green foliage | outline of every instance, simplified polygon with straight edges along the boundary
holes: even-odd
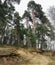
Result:
[[[21,0],[5,0],[3,4],[1,0],[0,1],[0,35],[5,39],[4,44],[6,40],[7,41],[7,37],[8,39],[10,35],[10,39],[9,40],[11,44],[12,42],[12,40],[16,42],[13,43],[17,43],[14,45],[19,46],[16,44],[20,44],[22,42],[23,43],[24,36],[25,34],[27,39],[26,40],[28,46],[32,46],[34,48],[35,47],[36,49],[36,44],[38,43],[38,45],[41,44],[41,51],[42,49],[42,48],[46,48],[47,46],[46,40],[45,37],[46,36],[50,37],[52,40],[54,37],[54,33],[53,29],[54,29],[48,19],[45,15],[43,11],[42,12],[42,8],[40,4],[36,4],[34,1],[30,1],[27,6],[27,11],[26,9],[22,17],[22,19],[20,16],[18,12],[16,12],[14,6],[13,7],[12,2],[16,2],[15,1],[17,2]],[[26,23],[27,28],[26,29],[22,23],[21,25],[21,21],[23,21],[23,19],[27,19],[26,20],[27,25]],[[31,22],[31,24],[33,24],[35,27],[35,33],[33,33],[33,26],[31,27],[32,26],[28,23]],[[34,20],[34,22],[34,25],[33,23],[32,16]],[[40,21],[40,24],[39,21],[37,20],[37,17]],[[32,11],[33,13],[35,15],[32,15]],[[39,22],[35,22],[35,21],[37,21]],[[35,41],[37,40],[38,42]],[[6,35],[6,39],[5,38]]]
[[[52,26],[48,19],[45,15],[43,11],[42,12],[42,8],[40,4],[36,4],[34,1],[30,1],[28,4],[28,8],[27,9],[29,10],[25,11],[25,12],[23,16],[23,18],[25,18],[29,24],[29,21],[33,22],[32,19],[32,10],[33,12],[35,17],[34,16],[34,20],[36,18],[39,18],[41,23],[39,23],[39,22],[34,25],[36,25],[35,34],[33,34],[33,27],[32,29],[30,25],[30,28],[27,28],[27,33],[26,34],[28,37],[30,41],[33,45],[36,44],[36,40],[41,41],[40,45],[41,43],[41,50],[43,46],[43,49],[45,47],[46,49],[47,45],[46,41],[47,41],[45,38],[45,36],[47,36],[51,38],[53,37],[53,33]],[[27,25],[28,25],[28,24],[27,23]],[[39,45],[39,42],[38,43]]]
[[[20,0],[5,0],[4,3],[9,2],[9,3],[12,2],[20,4]]]
[[[30,13],[27,11],[25,11],[22,17],[23,18],[27,18],[29,20],[27,21],[32,21]]]

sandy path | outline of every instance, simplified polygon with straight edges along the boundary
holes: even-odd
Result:
[[[48,64],[50,60],[51,59],[47,57],[36,53],[34,54],[31,53],[25,50],[18,50],[18,52],[17,50],[18,54],[20,54],[24,59],[29,61],[30,63],[27,65],[48,65]]]

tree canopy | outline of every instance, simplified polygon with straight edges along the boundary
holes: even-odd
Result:
[[[25,11],[22,17],[21,17],[19,13],[15,11],[15,8],[12,3],[15,2],[19,4],[20,2],[20,0],[4,0],[3,4],[1,0],[0,3],[0,33],[1,39],[0,40],[2,44],[9,44],[13,45],[13,44],[17,46],[21,46],[25,46],[29,48],[29,47],[36,48],[40,48],[42,50],[44,49],[42,48],[46,49],[47,47],[47,41],[46,36],[50,38],[52,40],[54,37],[54,32],[53,28],[54,28],[51,24],[44,12],[43,13],[42,8],[40,4],[35,3],[35,1],[29,1],[28,5],[27,6],[27,10],[25,10]],[[24,39],[26,42],[25,43],[27,44],[24,45]],[[27,28],[25,28],[25,23],[26,25]],[[21,22],[25,21],[24,22],[24,23]],[[39,46],[40,44],[40,47]]]

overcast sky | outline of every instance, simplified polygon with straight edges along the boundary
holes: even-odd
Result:
[[[48,8],[51,6],[55,6],[55,0],[34,0],[36,3],[41,4],[42,7],[44,12],[46,13]],[[17,10],[20,14],[22,17],[22,15],[27,8],[27,3],[32,0],[21,0],[20,5],[15,4],[17,5],[15,6],[16,8],[16,12]]]

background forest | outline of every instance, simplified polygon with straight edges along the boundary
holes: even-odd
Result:
[[[54,41],[55,39],[55,26],[52,25],[52,23],[45,14],[42,10],[42,8],[40,4],[35,3],[35,1],[30,1],[27,5],[27,10],[25,10],[23,16],[21,17],[17,11],[15,9],[14,4],[17,3],[18,3],[19,6],[20,2],[19,0],[15,1],[17,0],[4,0],[2,3],[2,0],[0,0],[0,45],[6,45],[10,46],[8,45],[19,47],[34,48],[39,48],[41,50],[46,50],[46,49],[50,50],[54,50],[55,48],[55,44],[51,44],[51,41]],[[52,21],[55,21],[55,20],[54,16],[55,18],[55,7],[51,6],[53,7],[50,7],[48,11],[50,15],[51,19],[53,19]],[[50,42],[49,41],[48,39],[50,39]],[[54,23],[55,25],[55,22],[53,22]]]

